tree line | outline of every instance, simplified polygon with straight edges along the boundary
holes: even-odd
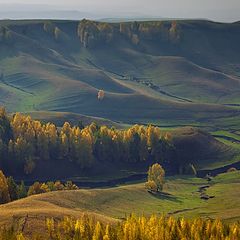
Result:
[[[135,125],[127,129],[117,129],[104,126],[99,126],[94,123],[84,127],[80,124],[77,126],[72,126],[67,122],[59,129],[53,122],[45,124],[33,119],[29,116],[17,113],[9,118],[4,108],[0,108],[0,169],[6,169],[12,172],[16,171],[31,174],[40,161],[48,161],[53,160],[74,162],[81,168],[92,168],[96,162],[129,162],[136,163],[146,161],[163,162],[164,156],[168,149],[172,147],[171,142],[171,136],[162,132],[159,127]]]
[[[73,181],[68,181],[65,183],[63,183],[59,181],[54,182],[50,181],[45,183],[36,182],[32,185],[30,187],[26,187],[23,181],[22,180],[20,184],[17,184],[12,176],[8,177],[7,178],[1,170],[0,171],[0,204],[4,204],[13,201],[33,195],[50,192],[52,191],[73,190],[77,190],[79,189],[76,185],[71,182]]]
[[[42,239],[41,236],[45,239],[58,240],[64,240],[69,239],[80,240],[156,240],[160,239],[169,240],[204,240],[235,240],[240,239],[240,222],[230,223],[225,223],[220,220],[205,220],[200,218],[196,218],[192,220],[182,218],[176,219],[172,217],[159,216],[153,215],[149,217],[142,216],[141,218],[134,215],[129,216],[127,219],[116,224],[105,224],[86,215],[84,215],[79,219],[77,220],[67,217],[62,220],[57,222],[53,219],[46,219],[46,225],[47,233],[40,236],[33,237],[32,235],[30,239]],[[6,230],[3,229],[0,233],[0,239],[6,240],[13,239],[13,240],[18,239],[25,240],[29,239],[21,232],[17,233],[12,229]]]
[[[80,40],[84,47],[88,48],[92,48],[100,44],[108,44],[112,42],[121,36],[122,36],[131,42],[132,44],[137,45],[141,44],[141,42],[145,40],[150,41],[154,41],[158,40],[160,43],[163,42],[171,44],[176,44],[180,42],[183,36],[183,33],[180,24],[176,21],[166,22],[162,21],[148,22],[128,22],[116,24],[105,23],[101,22],[96,22],[84,19],[78,24],[78,36]]]

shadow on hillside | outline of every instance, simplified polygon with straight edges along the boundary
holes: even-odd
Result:
[[[150,194],[156,198],[163,200],[171,201],[179,203],[181,203],[181,201],[175,196],[171,194],[164,192],[160,192],[156,193],[149,191],[148,190],[149,194]]]

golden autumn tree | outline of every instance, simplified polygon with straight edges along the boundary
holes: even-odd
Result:
[[[105,92],[103,90],[99,90],[98,95],[98,100],[102,101],[103,100],[105,96]]]
[[[194,220],[180,218],[176,219],[172,217],[159,216],[153,215],[149,217],[143,217],[145,216],[138,217],[132,214],[127,219],[116,224],[106,225],[84,215],[84,216],[77,220],[67,217],[65,217],[58,225],[54,219],[47,219],[46,226],[48,230],[49,239],[55,240],[64,239],[72,239],[111,240],[155,240],[159,239],[170,240],[176,239],[186,240],[190,239],[195,240],[209,239],[214,240],[231,240],[240,239],[240,222],[230,223],[224,223],[219,220],[205,220],[200,218],[192,219]]]
[[[72,149],[72,129],[70,123],[66,122],[65,122],[61,130],[60,135],[60,147],[62,158],[69,158],[71,149]]]
[[[39,194],[43,193],[50,192],[49,186],[45,183],[42,183],[36,182],[31,186],[30,187],[28,191],[28,196]]]
[[[37,144],[38,154],[42,159],[47,160],[49,159],[49,143],[47,135],[45,130],[45,126],[42,126],[37,132]]]
[[[95,144],[95,154],[98,159],[98,160],[103,161],[111,160],[112,155],[111,152],[113,144],[113,138],[114,140],[113,134],[114,134],[110,129],[105,126],[101,126],[98,132],[98,135]]]
[[[112,239],[111,236],[111,230],[109,225],[106,225],[105,232],[104,237],[103,235],[103,240],[108,240]]]
[[[47,123],[45,127],[46,137],[48,138],[49,150],[49,154],[50,158],[57,158],[59,153],[58,152],[59,143],[57,127],[53,124],[51,123]]]
[[[79,162],[78,162],[84,169],[84,167],[88,167],[92,165],[94,159],[93,154],[93,140],[91,134],[89,130],[85,128],[81,131],[81,135],[79,144],[78,155]]]
[[[92,240],[101,240],[103,237],[102,227],[99,221],[98,221],[95,227],[93,235]]]
[[[164,183],[165,172],[161,165],[157,163],[149,167],[148,176],[148,180],[146,184],[146,188],[151,191],[155,192],[159,192],[162,191]]]
[[[7,179],[1,170],[0,171],[0,204],[6,203],[10,202],[11,199],[10,198],[9,192]]]
[[[169,38],[172,43],[175,43],[179,42],[180,38],[180,29],[178,24],[177,21],[173,21],[171,25],[171,28],[169,30]]]

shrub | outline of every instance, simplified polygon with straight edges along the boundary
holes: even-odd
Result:
[[[230,168],[226,171],[229,172],[233,172],[237,171],[237,169],[233,167]]]

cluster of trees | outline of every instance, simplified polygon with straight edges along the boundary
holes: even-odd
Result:
[[[153,192],[161,192],[163,189],[165,173],[165,171],[160,164],[157,163],[149,167],[148,176],[148,180],[145,185],[148,190],[148,191]]]
[[[167,22],[134,22],[115,24],[103,23],[91,21],[84,19],[79,23],[78,30],[78,36],[80,40],[84,47],[88,48],[94,47],[101,43],[107,43],[111,42],[115,38],[123,35],[135,45],[139,44],[141,40],[160,40],[165,42],[176,43],[180,41],[182,36],[182,32],[180,26],[177,21]]]
[[[1,26],[0,29],[0,42],[8,42],[10,40],[11,36],[11,31],[6,27]]]
[[[50,21],[48,21],[44,23],[43,27],[44,31],[55,38],[55,40],[62,40],[67,41],[68,39],[68,37],[66,33],[64,32],[52,22]]]
[[[182,33],[181,29],[179,25],[176,21],[172,21],[171,24],[162,22],[143,22],[121,23],[120,26],[120,33],[127,37],[129,39],[130,39],[133,44],[138,45],[141,40],[160,40],[164,42],[177,43],[181,40]]]
[[[182,218],[178,219],[174,219],[173,217],[156,216],[154,215],[148,218],[144,217],[137,217],[132,215],[126,219],[126,220],[114,225],[104,224],[91,218],[84,214],[80,219],[76,220],[67,217],[65,218],[57,224],[53,219],[47,219],[46,224],[48,235],[48,239],[56,240],[71,239],[78,240],[82,239],[87,240],[151,240],[155,239],[174,240],[204,240],[235,240],[240,239],[240,222],[232,223],[225,223],[219,220],[205,220],[198,218],[191,220],[187,220]],[[9,238],[14,236],[14,232],[4,232],[1,234],[10,237],[1,239],[17,239],[15,238]],[[17,233],[16,238],[23,240],[27,240],[22,233]]]
[[[171,136],[168,134],[163,134],[158,127],[150,126],[147,127],[136,125],[128,129],[119,130],[114,128],[109,128],[105,126],[99,126],[94,123],[86,127],[78,126],[71,126],[67,121],[61,128],[57,128],[53,123],[42,124],[40,121],[32,120],[30,116],[26,116],[19,113],[14,114],[10,119],[4,109],[0,109],[0,167],[5,170],[6,169],[11,172],[16,171],[20,172],[24,170],[25,174],[31,174],[39,161],[48,161],[53,160],[74,162],[82,168],[88,168],[93,166],[96,161],[103,162],[134,162],[151,161],[160,162],[164,160],[164,155],[171,146]]]
[[[78,36],[80,40],[84,47],[88,48],[89,47],[93,47],[102,42],[108,43],[112,41],[113,39],[115,30],[112,24],[96,22],[84,19],[79,23],[78,28]]]
[[[36,182],[31,186],[28,189],[25,185],[23,181],[18,185],[11,176],[7,178],[0,169],[0,204],[8,203],[9,202],[29,196],[48,192],[53,191],[71,190],[75,190],[79,189],[77,186],[70,181],[68,181],[64,184],[59,181],[53,182],[49,181],[51,182],[44,183]]]
[[[17,185],[12,177],[5,177],[5,176],[1,170],[0,171],[0,204],[8,203],[8,202],[23,198],[27,196],[27,189],[25,186],[23,181],[19,184],[21,185]]]
[[[50,181],[46,183],[35,182],[32,186],[30,186],[27,194],[28,196],[35,195],[43,193],[55,191],[72,190],[77,190],[79,189],[76,185],[71,182],[73,181],[68,181],[64,184],[59,181],[54,182]]]

